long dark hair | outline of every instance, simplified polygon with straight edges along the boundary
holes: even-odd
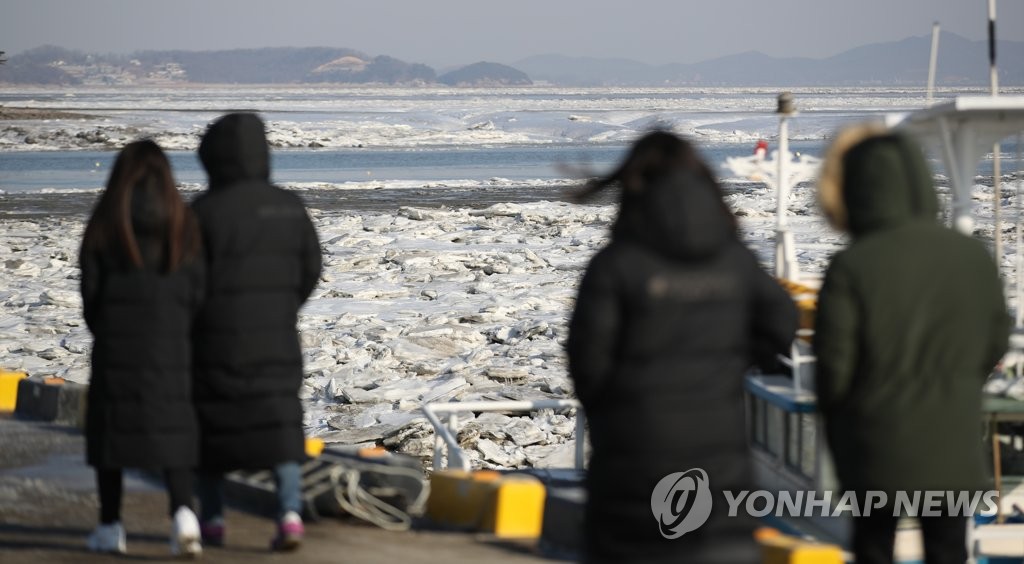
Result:
[[[646,134],[635,141],[623,162],[608,175],[591,179],[572,197],[575,201],[581,203],[589,201],[606,188],[616,186],[621,188],[620,201],[624,206],[642,195],[649,188],[660,181],[677,172],[688,172],[706,181],[706,185],[712,188],[735,228],[736,222],[735,217],[722,198],[721,187],[711,170],[693,145],[688,141],[670,132],[662,130],[656,130]]]
[[[86,228],[82,246],[83,252],[112,252],[128,264],[141,269],[145,263],[137,231],[144,229],[148,235],[156,235],[159,240],[161,269],[172,273],[186,260],[197,256],[199,247],[198,223],[176,189],[168,159],[160,147],[152,140],[142,140],[127,144],[117,157],[104,191],[101,195]],[[148,196],[152,201],[143,213],[147,216],[140,226],[139,207],[142,196]]]

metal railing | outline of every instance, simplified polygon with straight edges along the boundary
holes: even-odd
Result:
[[[796,332],[798,338],[793,341],[790,348],[790,356],[779,355],[778,359],[783,365],[791,369],[793,386],[797,393],[808,391],[813,392],[814,370],[816,362],[816,356],[809,354],[804,354],[801,349],[809,350],[810,346],[805,340],[802,344],[801,339],[811,339],[814,333],[813,329],[800,329]]]
[[[581,471],[584,467],[585,431],[585,418],[580,402],[572,399],[551,399],[549,400],[517,401],[477,401],[434,403],[425,404],[422,408],[424,414],[435,430],[435,440],[433,462],[433,470],[442,470],[443,455],[447,454],[448,467],[457,467],[466,471],[471,470],[470,461],[459,445],[457,440],[459,420],[458,413],[463,412],[534,411],[545,409],[576,409],[576,421],[575,468]],[[448,414],[447,425],[441,421],[439,414]]]

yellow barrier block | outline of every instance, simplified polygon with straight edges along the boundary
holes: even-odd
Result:
[[[9,372],[0,370],[0,412],[13,412],[16,406],[18,386],[20,380],[27,378],[27,374],[20,372]]]
[[[317,458],[322,452],[324,448],[324,442],[322,439],[313,437],[307,437],[305,440],[305,453],[310,458]]]
[[[844,564],[843,552],[838,546],[812,542],[782,535],[776,536],[764,535],[766,536],[758,536],[758,541],[762,548],[762,564]]]
[[[545,497],[545,488],[539,480],[532,476],[511,474],[505,475],[492,471],[469,472],[448,470],[435,472],[431,478],[431,491],[427,506],[427,516],[438,524],[490,533],[501,538],[539,538],[542,528]]]

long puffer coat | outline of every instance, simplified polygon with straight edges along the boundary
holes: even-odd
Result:
[[[833,257],[820,292],[813,345],[817,356],[816,390],[840,484],[850,490],[975,490],[984,487],[984,461],[980,422],[982,384],[1007,348],[1009,321],[999,276],[992,258],[980,242],[939,224],[932,175],[919,148],[904,136],[860,128],[848,130],[832,144],[820,185],[823,208],[838,226],[850,231],[853,243]]]
[[[302,356],[296,324],[299,309],[314,289],[321,269],[320,245],[313,225],[299,197],[269,183],[269,150],[262,121],[253,114],[229,114],[212,125],[202,140],[199,153],[210,179],[210,188],[192,203],[200,222],[208,266],[208,298],[200,314],[195,333],[196,373],[195,399],[201,426],[201,468],[208,470],[271,467],[281,462],[302,460],[304,456],[303,413],[298,393],[303,380]]]
[[[772,365],[775,355],[788,349],[797,328],[797,311],[790,297],[759,265],[753,254],[738,240],[732,220],[712,185],[698,176],[681,172],[647,188],[637,201],[624,202],[609,244],[594,256],[581,282],[567,345],[570,372],[587,417],[593,449],[587,479],[589,496],[584,519],[587,561],[630,562],[701,562],[713,552],[730,562],[756,561],[749,520],[724,517],[726,503],[721,491],[751,489],[751,469],[744,422],[744,375],[753,364]],[[663,476],[699,467],[707,473],[715,504],[708,524],[675,540],[663,539],[651,510],[652,491]]]
[[[192,468],[198,461],[198,434],[196,414],[192,402],[192,326],[204,295],[205,269],[201,256],[187,260],[173,273],[162,272],[162,259],[160,242],[137,231],[136,237],[144,262],[142,269],[132,266],[118,253],[111,250],[84,249],[80,257],[82,295],[85,321],[94,336],[85,429],[88,463],[98,468]]]

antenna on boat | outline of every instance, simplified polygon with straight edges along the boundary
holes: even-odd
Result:
[[[994,229],[993,233],[994,245],[994,253],[997,263],[1002,260],[1001,197],[1001,170],[1000,153],[1001,147],[1000,140],[996,139],[993,145],[993,199]],[[998,74],[996,64],[996,36],[995,31],[996,9],[995,0],[988,0],[988,31],[991,95],[998,98]]]
[[[988,24],[989,53],[990,71],[990,78],[992,93],[993,96],[998,96],[998,79],[996,63],[996,36],[995,31],[996,9],[995,0],[989,0],[988,5],[988,13],[989,17]]]
[[[930,57],[926,105],[931,106],[933,102],[933,97],[937,60],[937,53],[939,41],[940,25],[936,20],[933,25],[931,48]]]

